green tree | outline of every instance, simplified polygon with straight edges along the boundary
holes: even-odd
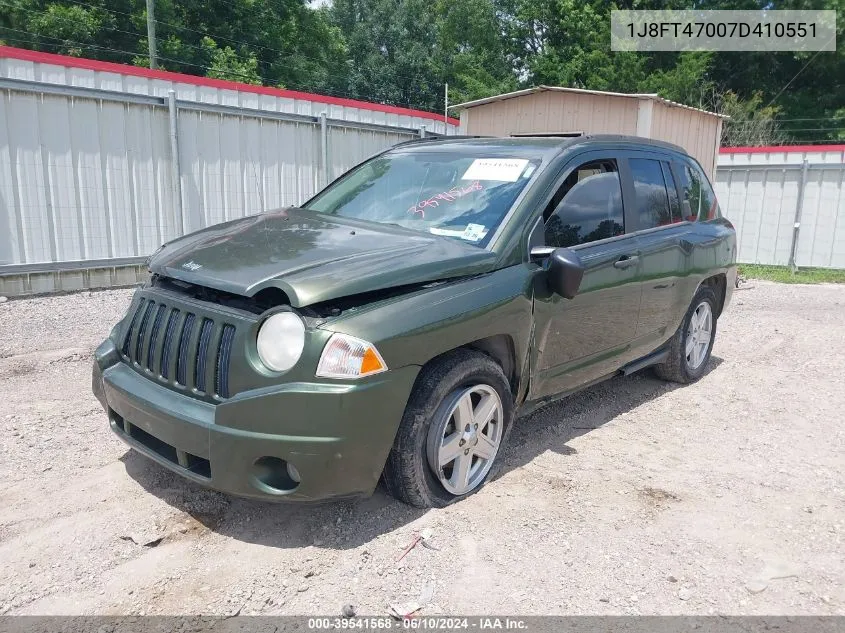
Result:
[[[202,46],[207,49],[211,60],[207,76],[220,79],[252,84],[261,84],[261,78],[258,71],[258,62],[254,53],[247,53],[247,57],[241,58],[229,45],[220,49],[211,37],[203,37]]]
[[[83,56],[83,49],[76,43],[96,43],[98,34],[110,23],[109,17],[105,12],[94,9],[88,9],[78,6],[66,6],[54,4],[47,7],[43,13],[33,12],[25,22],[27,30],[32,34],[47,36],[58,41],[56,48],[60,53],[76,56]]]
[[[610,10],[686,8],[715,9],[833,9],[845,15],[845,0],[517,0],[338,0],[316,9],[305,0],[156,0],[159,65],[164,69],[442,111],[444,84],[449,83],[452,104],[539,84],[547,84],[601,90],[656,93],[671,100],[707,109],[722,108],[737,120],[725,125],[727,142],[781,139],[789,143],[833,140],[845,138],[845,20],[839,20],[836,52],[730,53],[726,52],[644,53],[610,51]],[[0,40],[11,45],[111,61],[148,65],[145,0],[0,0]]]
[[[464,0],[457,2],[446,0],[335,0],[327,12],[330,20],[347,41],[348,55],[345,71],[348,75],[347,90],[355,97],[440,111],[444,104],[444,87],[447,82],[450,87],[450,102],[455,103],[515,89],[518,83],[503,30],[503,23],[493,0]]]
[[[433,8],[438,14],[438,49],[443,56],[444,80],[450,87],[450,102],[457,103],[516,90],[519,84],[506,40],[504,21],[494,2],[490,0],[465,0],[458,2],[440,0]]]
[[[125,35],[118,32],[118,21],[114,14],[98,4],[78,5],[70,3],[48,2],[41,0],[6,0],[0,7],[0,38],[9,45],[75,56],[85,56],[100,59],[115,59],[110,53],[110,49],[126,44]],[[117,61],[130,62],[128,55],[121,55]],[[119,1],[114,3],[119,6],[123,3]]]
[[[156,0],[156,11],[159,65],[163,69],[193,74],[219,76],[237,80],[242,74],[247,81],[307,90],[330,92],[345,81],[343,65],[346,54],[344,38],[328,22],[324,13],[310,8],[305,0],[274,0],[268,3],[249,0]],[[46,0],[4,0],[0,5],[0,37],[10,45],[112,61],[148,65],[146,31],[146,4],[144,0]]]
[[[788,140],[788,135],[781,130],[776,118],[781,109],[773,106],[764,106],[761,92],[755,92],[748,100],[741,100],[733,91],[728,91],[719,97],[719,111],[731,117],[723,123],[722,136],[722,144],[728,146],[750,146],[773,145],[784,143]]]

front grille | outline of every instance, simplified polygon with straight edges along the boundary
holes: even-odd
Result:
[[[147,355],[147,369],[154,372],[154,366],[153,368],[156,346],[156,341],[158,337],[163,317],[167,308],[163,305],[159,304],[152,330],[150,334]]]
[[[180,339],[176,370],[176,382],[181,385],[186,385],[187,365],[189,361],[188,354],[188,348],[190,344],[190,340],[193,333],[193,328],[196,316],[192,313],[188,313],[185,320],[184,325]]]
[[[235,330],[234,326],[228,324],[224,326],[221,341],[217,351],[217,356],[215,366],[215,386],[216,392],[222,396],[229,393],[228,378],[228,369],[230,360],[232,344],[234,338]]]
[[[185,308],[178,308],[149,297],[142,297],[135,308],[122,342],[121,350],[124,358],[138,369],[163,382],[221,398],[229,398],[229,375],[232,343],[236,329],[234,325],[217,318],[201,317]]]
[[[196,387],[199,391],[205,391],[206,362],[213,324],[212,320],[204,318],[200,330],[199,344],[195,368],[194,380]]]
[[[165,332],[164,346],[161,357],[160,374],[166,381],[169,377],[169,368],[171,355],[172,345],[174,338],[174,334],[180,313],[179,309],[172,309],[168,318],[167,324]]]

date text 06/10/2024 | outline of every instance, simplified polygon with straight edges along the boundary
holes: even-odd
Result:
[[[528,629],[526,621],[517,618],[499,617],[476,617],[472,618],[460,617],[405,617],[399,620],[384,615],[374,617],[330,618],[309,618],[307,623],[310,630],[389,630],[393,629],[438,631],[459,630],[524,630]]]

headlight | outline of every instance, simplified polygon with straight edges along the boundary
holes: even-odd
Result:
[[[292,368],[298,361],[303,351],[305,340],[305,326],[301,318],[293,312],[279,312],[267,318],[260,327],[257,339],[257,350],[262,363],[268,368],[274,371],[286,371]]]
[[[340,378],[357,378],[382,372],[388,369],[386,364],[374,346],[368,342],[354,337],[339,333],[335,333],[326,345],[322,353],[316,372],[317,377]]]

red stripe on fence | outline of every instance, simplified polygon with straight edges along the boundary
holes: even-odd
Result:
[[[399,115],[412,116],[442,122],[445,117],[436,113],[389,105],[291,90],[268,87],[160,70],[156,70],[124,64],[53,54],[7,46],[0,46],[0,57],[16,59],[40,63],[141,77],[244,92],[296,99]],[[460,120],[449,117],[448,123],[456,126],[460,124]]]

